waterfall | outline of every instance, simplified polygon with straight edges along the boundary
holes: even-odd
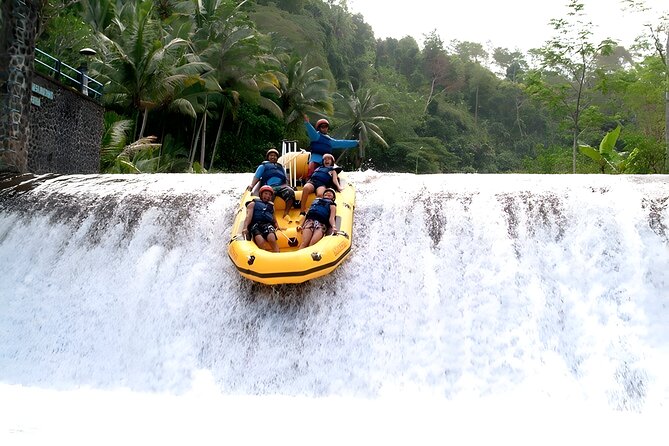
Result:
[[[163,437],[147,433],[153,427],[170,440],[196,438],[178,423],[195,423],[203,444],[246,432],[251,440],[291,438],[301,444],[381,443],[468,444],[466,439],[535,444],[601,442],[649,444],[660,440],[669,394],[669,176],[543,175],[416,175],[366,172],[348,174],[357,189],[352,255],[329,276],[298,285],[263,286],[241,278],[226,254],[233,211],[252,174],[67,175],[29,178],[0,188],[0,337],[0,439],[5,445],[55,438],[104,441],[100,429],[112,436],[109,444],[129,443],[124,433],[136,427],[150,444]],[[229,421],[215,428],[218,416],[201,408],[208,405]],[[109,416],[122,416],[116,430],[109,427]],[[525,424],[553,430],[550,437]],[[585,438],[572,429],[580,426],[590,433]],[[268,430],[248,433],[265,422]],[[356,428],[366,433],[361,437],[352,436]]]

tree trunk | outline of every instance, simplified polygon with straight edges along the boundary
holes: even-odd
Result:
[[[475,105],[474,116],[475,126],[479,125],[478,124],[478,118],[479,98],[479,87],[477,84],[476,88],[475,99]]]
[[[189,171],[193,172],[192,171],[192,169],[195,157],[195,154],[199,140],[201,130],[202,122],[201,120],[200,125],[195,133],[195,138],[192,144],[191,149],[189,156]]]
[[[516,123],[518,127],[520,137],[522,138],[525,136],[523,128],[523,122],[521,118],[521,109],[523,102],[519,97],[520,96],[516,95],[515,100],[515,101]]]
[[[203,170],[204,169],[205,161],[206,139],[206,130],[207,126],[206,123],[207,119],[207,115],[206,108],[205,109],[203,119],[200,149],[200,166]]]
[[[208,98],[208,94],[205,98],[204,112],[203,119],[200,154],[200,168],[204,170],[205,164],[206,139],[207,121],[207,114]]]
[[[221,113],[221,118],[219,124],[215,141],[212,153],[212,157],[210,162],[209,169],[210,170],[212,169],[215,157],[220,140],[220,136],[221,136],[224,123],[224,115],[225,114]]]
[[[572,156],[573,174],[576,174],[576,160],[578,145],[578,138],[579,132],[578,128],[575,127],[573,133],[573,139]]]
[[[145,107],[143,114],[142,123],[138,139],[139,139],[143,138],[148,118],[149,109]]]
[[[427,111],[428,107],[432,100],[433,99],[434,91],[435,84],[437,79],[433,77],[431,84],[431,86],[430,91],[423,111],[424,115]]]
[[[40,14],[44,1],[40,0],[3,0],[0,13],[1,28],[0,35],[0,171],[25,173],[28,169],[28,152],[30,137],[30,120],[31,96],[36,35]]]

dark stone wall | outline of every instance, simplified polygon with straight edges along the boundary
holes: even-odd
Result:
[[[35,72],[32,82],[43,90],[31,93],[35,100],[39,100],[40,105],[32,104],[30,118],[30,136],[28,158],[28,171],[37,174],[48,173],[71,174],[99,173],[101,141],[104,129],[103,123],[104,111],[102,105],[73,89]]]
[[[28,122],[29,122],[30,96],[27,94],[33,75],[32,69],[35,50],[35,38],[39,17],[38,13],[42,8],[44,0],[22,1],[2,0],[0,11],[2,25],[0,33],[0,171],[25,172],[27,168],[28,144],[30,137]]]

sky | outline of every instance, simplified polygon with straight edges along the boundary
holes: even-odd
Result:
[[[391,2],[387,0],[348,0],[349,11],[363,15],[367,23],[371,25],[377,38],[393,37],[399,39],[407,35],[413,36],[420,44],[424,35],[435,29],[445,44],[453,40],[476,42],[488,47],[487,43],[492,42],[492,47],[504,47],[510,50],[518,49],[525,52],[531,48],[538,48],[554,35],[549,20],[566,16],[568,0],[508,0],[501,2],[486,0],[445,1],[441,0],[412,0],[408,2]],[[669,9],[666,0],[646,0],[645,4],[655,13],[637,14],[622,11],[622,0],[582,0],[585,12],[595,27],[594,34],[599,40],[610,36],[628,46],[643,30],[643,24],[648,22],[648,17],[657,22],[657,17]]]

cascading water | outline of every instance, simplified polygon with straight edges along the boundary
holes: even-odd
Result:
[[[413,444],[476,444],[476,440],[497,441],[504,432],[520,443],[580,442],[570,429],[555,437],[536,436],[526,422],[549,429],[566,420],[585,429],[600,427],[608,433],[590,431],[589,441],[653,444],[666,416],[669,389],[669,176],[410,175],[369,172],[349,173],[357,191],[352,255],[332,275],[303,284],[266,287],[241,278],[226,255],[233,210],[251,174],[38,177],[0,190],[0,335],[0,440],[5,444],[29,444],[60,437],[88,444],[92,436],[99,445],[112,407],[120,408],[110,444],[129,443],[125,433],[132,428],[145,433],[144,441],[194,439],[184,423],[197,424],[200,444],[219,444],[241,434],[248,440],[308,443],[391,443],[404,438]],[[245,431],[257,425],[274,428],[253,434]],[[225,420],[223,428],[215,427],[218,415]],[[165,436],[145,434],[154,427]],[[357,427],[369,436],[352,436]],[[287,425],[297,431],[282,437]]]

